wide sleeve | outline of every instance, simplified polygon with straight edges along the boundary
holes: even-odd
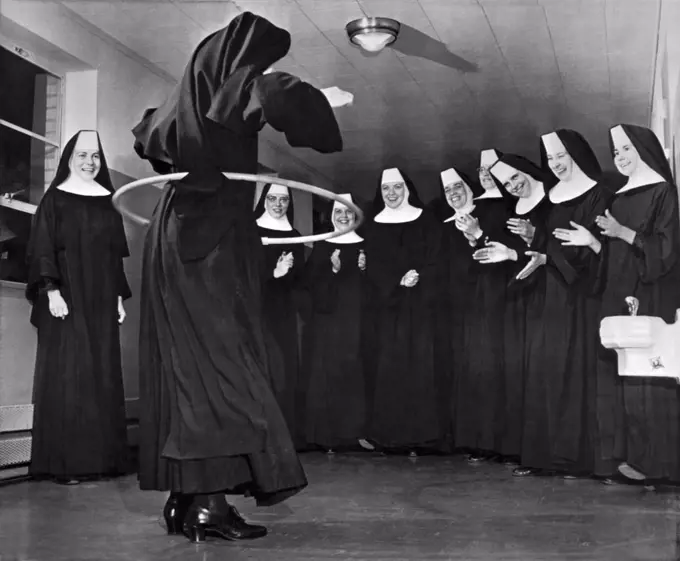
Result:
[[[125,271],[124,264],[124,259],[130,256],[128,243],[122,219],[118,214],[115,218],[114,235],[114,245],[116,253],[116,285],[118,295],[124,300],[131,298],[132,294]]]
[[[26,290],[26,298],[34,304],[40,292],[59,288],[62,278],[58,260],[58,239],[57,227],[59,210],[52,194],[48,191],[39,205],[33,219],[31,231],[26,257],[28,268],[28,278]]]
[[[350,265],[349,260],[349,251],[343,251],[341,247],[341,269],[337,274],[333,272],[328,248],[316,245],[306,264],[304,275],[304,286],[310,298],[311,313],[330,314],[335,311],[337,303],[337,294],[338,280]]]
[[[678,196],[676,190],[667,183],[660,191],[659,196],[654,198],[654,203],[650,211],[651,215],[643,231],[637,232],[632,247],[636,259],[639,278],[644,283],[651,283],[655,282],[670,271],[677,261],[679,248],[678,243],[679,237]]]
[[[282,72],[274,72],[253,78],[245,72],[237,72],[227,81],[214,100],[207,117],[239,134],[251,134],[268,124],[276,130],[284,134],[289,145],[293,147],[307,147],[322,153],[340,152],[343,147],[342,136],[332,108],[324,95],[320,90],[292,75]]]

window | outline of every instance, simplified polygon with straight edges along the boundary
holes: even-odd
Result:
[[[3,78],[0,87],[0,281],[27,282],[25,255],[33,213],[56,172],[60,154],[60,133],[62,82],[61,78],[0,46],[0,67]]]

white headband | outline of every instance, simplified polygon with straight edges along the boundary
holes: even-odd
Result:
[[[394,183],[405,183],[404,179],[400,172],[398,168],[390,168],[384,170],[382,174],[381,181],[381,185],[389,184]]]
[[[452,184],[459,182],[463,182],[462,178],[461,178],[454,168],[450,168],[440,173],[442,184],[444,186]]]
[[[98,151],[99,147],[98,136],[96,131],[81,131],[78,135],[75,145],[74,150],[94,150]]]
[[[615,147],[620,147],[626,144],[632,144],[631,140],[621,125],[617,125],[610,130],[610,134]]]
[[[546,153],[553,155],[562,152],[568,152],[562,141],[556,132],[552,132],[541,137],[542,142],[545,148]]]
[[[499,160],[490,170],[492,175],[503,185],[516,173],[518,172],[518,170]]]
[[[493,149],[482,150],[480,161],[480,167],[489,168],[495,164],[499,159],[498,153]]]
[[[267,193],[268,195],[271,194],[288,195],[289,193],[288,188],[285,186],[277,184],[271,184],[271,185]]]
[[[350,210],[349,207],[342,203],[336,200],[335,199],[332,210],[333,212],[338,208],[342,208]],[[351,203],[353,203],[352,195],[350,194],[339,194],[339,196],[348,201]]]

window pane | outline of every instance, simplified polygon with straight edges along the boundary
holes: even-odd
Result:
[[[18,56],[4,48],[0,47],[0,67],[2,71],[2,80],[0,80],[0,118],[47,138],[55,143],[59,142],[58,136],[60,112],[59,104],[61,92],[61,80],[43,69]]]

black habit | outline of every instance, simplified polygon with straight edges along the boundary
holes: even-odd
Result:
[[[127,299],[131,296],[122,261],[129,255],[122,219],[111,203],[113,188],[103,151],[99,145],[101,167],[95,181],[111,192],[108,196],[89,196],[63,191],[58,188],[69,177],[69,164],[79,132],[65,146],[55,177],[39,204],[33,223],[27,256],[29,272],[26,294],[32,305],[31,323],[39,330],[34,385],[34,410],[32,450],[30,473],[35,476],[52,476],[65,479],[125,473],[127,469],[127,433],[118,318],[118,296]],[[49,310],[47,290],[59,289],[70,313],[63,320],[52,316]]]
[[[285,134],[290,146],[309,146],[321,152],[341,151],[342,141],[333,111],[321,91],[284,72],[263,73],[290,49],[290,33],[247,11],[204,40],[195,51],[178,86],[163,106],[148,111],[134,131],[136,152],[150,161],[157,172],[184,171],[190,174],[166,187],[151,222],[144,247],[140,341],[140,488],[189,493],[248,492],[261,504],[277,503],[306,486],[306,478],[271,386],[283,364],[269,359],[262,305],[262,287],[267,271],[260,235],[252,215],[253,184],[225,179],[221,171],[256,173],[258,165],[258,133],[266,123]]]

